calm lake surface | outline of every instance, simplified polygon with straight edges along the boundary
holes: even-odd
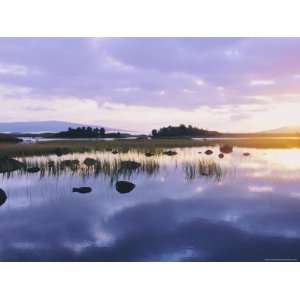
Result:
[[[300,260],[300,149],[257,149],[235,148],[221,160],[218,156],[219,148],[209,147],[215,152],[211,155],[204,155],[205,147],[192,148],[174,149],[179,153],[173,157],[160,154],[147,158],[143,153],[131,152],[114,155],[108,152],[102,152],[56,156],[26,158],[28,165],[41,167],[41,172],[30,174],[20,170],[12,173],[0,174],[0,188],[4,190],[9,198],[0,207],[0,261],[253,261],[276,260]],[[120,194],[114,184],[119,180],[127,180],[137,185],[130,193]],[[140,167],[133,170],[120,168],[119,162],[127,160],[141,163]],[[73,187],[91,186],[93,192],[85,194],[72,193]],[[87,167],[82,163],[86,157],[97,159],[99,165]],[[75,166],[66,166],[60,162],[76,158],[80,163]],[[251,156],[243,156],[244,152],[249,152]]]

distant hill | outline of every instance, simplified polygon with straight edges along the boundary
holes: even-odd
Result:
[[[85,126],[89,126],[93,128],[96,127],[103,127],[98,125],[82,124],[69,122],[57,121],[38,121],[34,122],[0,122],[0,132],[5,133],[32,133],[55,132],[66,131],[70,127],[75,128]],[[105,127],[105,131],[126,131],[124,130],[111,128]]]
[[[287,127],[282,127],[275,129],[270,130],[262,132],[262,133],[275,134],[300,134],[300,126],[285,126]]]

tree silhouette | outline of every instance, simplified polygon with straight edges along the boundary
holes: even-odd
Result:
[[[204,129],[200,129],[196,127],[193,127],[189,124],[187,128],[184,124],[182,124],[178,126],[173,126],[163,127],[158,130],[154,129],[152,131],[152,137],[158,137],[156,138],[163,137],[202,137],[217,136],[220,134],[216,131],[209,131]]]

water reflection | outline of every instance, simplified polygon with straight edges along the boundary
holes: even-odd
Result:
[[[100,153],[29,158],[25,162],[27,167],[40,167],[40,173],[30,173],[20,170],[1,176],[0,187],[6,192],[8,199],[0,208],[0,260],[7,261],[167,261],[175,260],[194,261],[254,261],[268,259],[300,259],[300,151],[295,149],[283,150],[274,150],[236,149],[222,159],[218,158],[218,148],[211,148],[213,154],[208,157],[204,154],[207,148],[176,149],[177,156],[155,155],[147,158],[144,154],[131,152],[114,155],[110,153]],[[130,193],[121,194],[116,191],[114,185],[117,180],[131,180],[136,186]],[[89,194],[72,193],[73,187],[89,187],[93,190]],[[142,164],[136,168],[121,168],[122,161],[134,161]],[[88,166],[83,163],[87,157],[95,159],[98,163]],[[243,156],[248,151],[250,156]]]

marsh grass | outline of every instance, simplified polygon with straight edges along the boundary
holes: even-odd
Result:
[[[224,143],[239,147],[273,149],[300,148],[300,138],[246,138],[248,139],[204,140],[182,139],[175,139],[131,140],[96,141],[89,140],[83,141],[67,140],[69,141],[56,141],[42,142],[34,144],[14,144],[8,143],[0,144],[0,157],[15,157],[38,156],[48,155],[57,153],[57,149],[62,149],[68,153],[79,153],[97,151],[107,151],[107,149],[114,149],[121,153],[127,152],[131,150],[135,150],[142,153],[151,152],[159,154],[166,150],[174,148],[210,146],[216,146]]]
[[[186,181],[190,182],[198,178],[205,177],[219,181],[222,179],[225,174],[224,170],[222,170],[221,165],[212,160],[211,160],[202,159],[194,162],[184,162],[183,164],[183,168],[185,175]]]
[[[111,183],[116,182],[120,177],[130,179],[134,175],[145,174],[149,176],[152,176],[158,173],[160,166],[157,160],[154,159],[150,160],[144,160],[140,161],[141,165],[139,168],[135,169],[125,168],[121,165],[123,160],[120,158],[112,159],[98,158],[94,165],[86,166],[83,162],[74,164],[66,164],[66,160],[56,160],[56,161],[49,159],[43,160],[21,159],[24,165],[24,169],[17,170],[14,174],[14,172],[2,174],[8,178],[15,175],[26,175],[31,176],[33,175],[26,172],[26,168],[37,167],[41,169],[39,173],[40,178],[49,177],[57,177],[65,175],[75,176],[79,176],[83,178],[104,176],[105,177],[110,178]]]
[[[81,160],[75,158],[71,159],[55,158],[46,156],[41,158],[36,157],[28,158],[19,158],[25,167],[14,172],[2,174],[7,178],[23,175],[28,176],[35,176],[25,171],[28,168],[37,167],[41,170],[37,174],[41,179],[45,177],[76,176],[82,177],[83,179],[92,177],[96,178],[102,176],[109,179],[110,183],[113,184],[121,178],[130,180],[133,176],[146,175],[149,177],[157,175],[166,162],[176,169],[182,167],[187,181],[191,181],[201,177],[205,177],[220,181],[224,173],[219,164],[212,159],[195,159],[192,161],[186,161],[180,162],[176,159],[157,154],[149,158],[134,151],[129,153],[129,157],[135,157],[134,161],[140,163],[139,167],[133,169],[129,167],[124,167],[124,156],[108,157],[102,156],[101,153],[95,153],[95,163],[92,165],[87,165],[84,163],[85,157],[81,156]]]

